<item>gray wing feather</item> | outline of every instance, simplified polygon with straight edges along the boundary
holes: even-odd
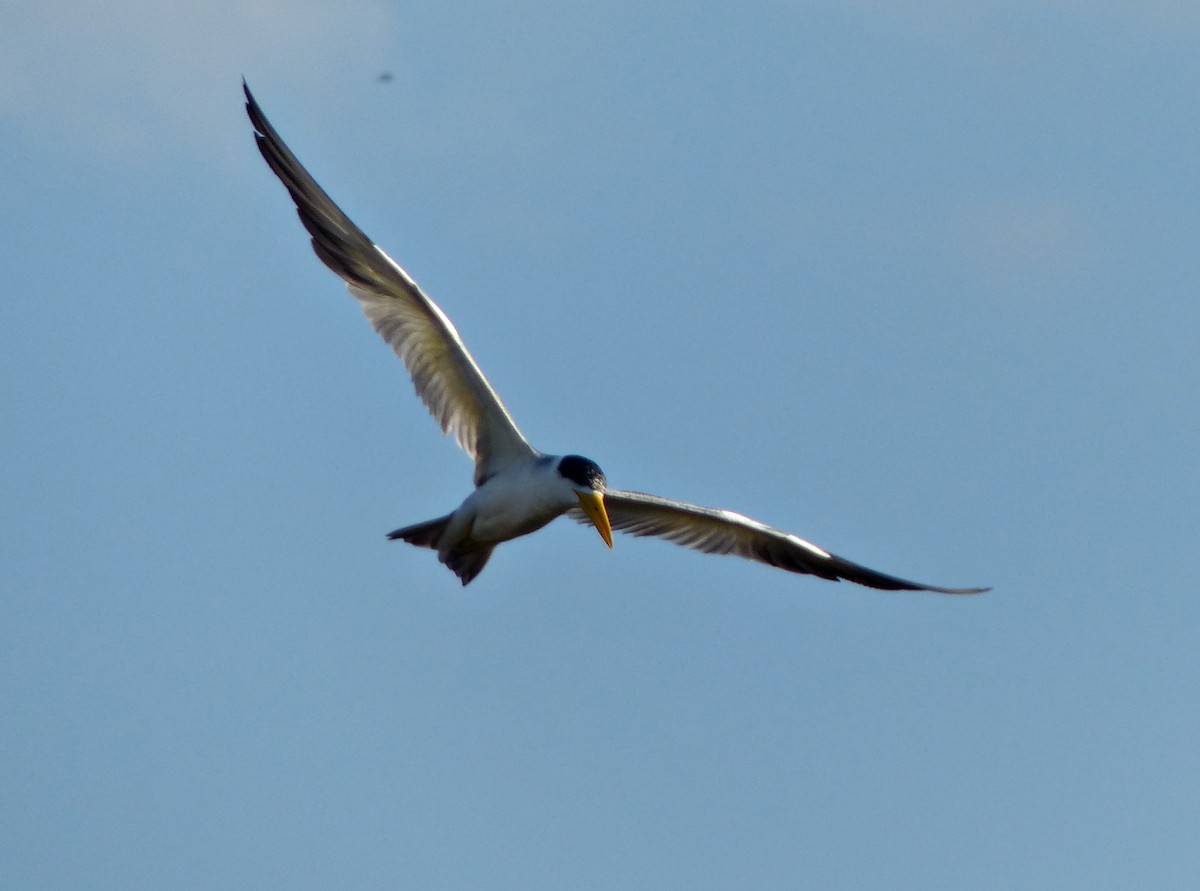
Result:
[[[451,434],[475,462],[476,486],[519,459],[539,454],[528,443],[462,341],[451,321],[396,262],[378,247],[335,204],[278,136],[244,83],[247,112],[256,131],[256,142],[265,160],[289,191],[318,257],[345,282],[373,326],[404,362],[413,380],[417,393],[446,434]]]
[[[707,508],[642,493],[609,489],[604,495],[605,504],[612,528],[636,536],[656,536],[703,553],[736,555],[793,572],[810,574],[829,580],[846,580],[882,590],[914,590],[953,594],[983,593],[988,588],[944,588],[909,581],[872,570],[828,552],[800,538],[730,511]],[[571,517],[582,523],[591,523],[581,511],[571,510]]]

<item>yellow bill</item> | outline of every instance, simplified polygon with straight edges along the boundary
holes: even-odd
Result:
[[[604,504],[603,495],[595,492],[580,492],[576,492],[581,507],[610,549],[613,547],[613,542],[610,522]]]

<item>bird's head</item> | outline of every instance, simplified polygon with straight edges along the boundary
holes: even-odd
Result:
[[[581,508],[586,514],[608,546],[613,547],[611,527],[604,502],[604,494],[606,487],[606,477],[597,464],[589,459],[576,455],[568,455],[561,458],[558,465],[558,474],[570,483],[578,499]]]

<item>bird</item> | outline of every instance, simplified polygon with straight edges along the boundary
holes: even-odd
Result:
[[[343,280],[376,331],[405,363],[418,395],[445,433],[452,436],[474,462],[474,488],[457,508],[444,516],[394,530],[386,537],[433,550],[465,587],[481,573],[498,544],[536,531],[562,515],[593,526],[611,550],[613,529],[636,536],[654,536],[703,553],[734,555],[789,571],[834,581],[845,580],[875,589],[976,595],[990,588],[947,588],[913,582],[859,565],[798,537],[731,511],[704,507],[649,494],[608,487],[605,474],[593,460],[574,454],[560,456],[541,453],[529,443],[446,315],[406,271],[367,236],[322,189],[273,128],[243,78],[246,110],[262,157],[288,190],[318,258]]]

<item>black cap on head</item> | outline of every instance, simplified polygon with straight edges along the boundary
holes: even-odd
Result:
[[[596,491],[603,492],[606,487],[606,477],[597,464],[589,459],[576,455],[566,455],[559,462],[558,471],[561,476],[578,486]]]

